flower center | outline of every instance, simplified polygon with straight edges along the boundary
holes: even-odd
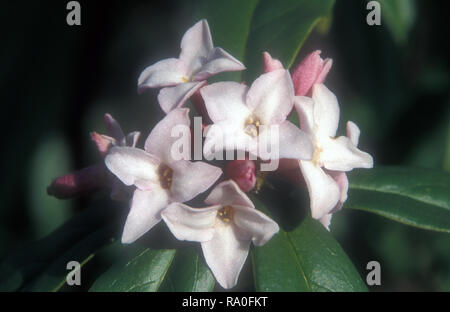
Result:
[[[245,133],[246,133],[252,137],[254,137],[258,136],[259,132],[259,127],[261,124],[260,119],[252,115],[245,121],[244,129]]]
[[[185,76],[183,76],[182,79],[184,83],[190,82],[189,81],[189,79]]]
[[[172,183],[173,170],[168,166],[164,164],[161,164],[158,169],[159,179],[160,177],[160,182],[161,186],[165,189],[169,189],[171,187]]]
[[[232,207],[230,206],[225,206],[219,210],[217,216],[218,214],[219,220],[220,218],[223,222],[228,223],[233,220],[234,211]]]
[[[324,150],[321,147],[315,146],[314,151],[312,158],[312,160],[313,164],[317,166],[320,165],[320,153]]]

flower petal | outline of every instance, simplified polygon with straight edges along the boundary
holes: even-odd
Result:
[[[321,70],[314,83],[317,84],[321,84],[324,82],[327,75],[332,66],[333,61],[329,58],[328,58],[323,61],[323,66]]]
[[[372,156],[367,153],[360,150],[353,145],[349,138],[342,136],[335,139],[333,138],[327,138],[321,142],[323,150],[320,155],[320,160],[326,169],[338,171],[349,171],[355,168],[373,168],[373,161]]]
[[[215,48],[211,50],[208,56],[207,61],[200,69],[200,70],[193,78],[194,81],[199,81],[204,80],[213,75],[223,72],[236,71],[240,71],[245,69],[245,66],[241,62],[225,51],[220,48]]]
[[[331,223],[332,216],[331,212],[330,214],[327,214],[323,216],[323,217],[319,219],[319,222],[329,231],[330,231],[329,227]]]
[[[340,197],[339,187],[336,182],[319,167],[315,165],[310,161],[300,161],[300,167],[308,188],[310,199],[311,214],[314,219],[319,219],[330,212],[336,205]]]
[[[184,82],[188,74],[187,69],[183,62],[175,58],[168,58],[160,61],[146,68],[140,75],[138,79],[138,93],[142,93],[145,89],[150,88],[154,88],[170,86],[176,85]]]
[[[210,52],[213,48],[213,44],[209,27],[208,22],[204,19],[202,19],[193,26],[187,30],[182,39],[181,44],[181,53],[179,59],[186,65],[188,69],[190,74],[197,72],[201,68],[208,56]]]
[[[206,262],[214,275],[217,281],[223,288],[228,289],[234,287],[237,283],[238,278],[249,252],[250,244],[250,240],[240,240],[236,228],[230,224],[216,226],[214,235],[212,239],[201,243],[203,252]]]
[[[93,140],[99,152],[102,157],[105,157],[111,147],[117,144],[117,140],[113,138],[108,136],[99,134],[96,132],[91,132],[90,134],[92,142]]]
[[[348,121],[346,127],[347,136],[355,147],[357,147],[359,142],[360,130],[358,126],[353,122],[352,121]]]
[[[232,180],[228,180],[223,182],[222,182],[216,186],[205,200],[205,203],[209,205],[220,205],[224,206],[228,205],[233,206],[243,206],[247,207],[254,208],[252,201],[248,198],[246,194],[240,190],[239,186]]]
[[[170,166],[173,171],[173,174],[171,190],[171,197],[174,201],[181,202],[185,202],[204,192],[215,183],[222,173],[222,170],[218,167],[213,166],[201,161],[195,162],[180,160],[171,164]]]
[[[219,82],[203,87],[200,92],[204,100],[207,111],[209,116],[214,123],[217,123],[221,121],[225,121],[231,124],[243,124],[250,113],[245,104],[245,97],[248,90],[248,86],[234,82]]]
[[[119,143],[124,139],[124,134],[120,125],[110,114],[105,114],[104,117],[105,122],[109,135],[112,137]]]
[[[128,147],[113,147],[105,159],[105,163],[108,169],[126,185],[134,185],[140,189],[145,190],[152,188],[155,184],[159,184],[159,178],[157,172],[159,164],[159,160],[151,155],[140,149]]]
[[[265,73],[284,68],[282,64],[279,60],[275,59],[274,60],[268,52],[263,52],[263,64],[264,62],[263,68],[263,72]]]
[[[169,113],[173,109],[181,107],[195,92],[207,83],[205,80],[200,82],[192,82],[182,83],[177,85],[173,87],[168,87],[161,89],[158,95],[158,101],[162,109],[165,113]]]
[[[326,173],[332,177],[336,182],[338,185],[340,192],[340,198],[337,204],[333,209],[332,211],[333,213],[341,209],[343,204],[347,199],[347,196],[349,184],[347,176],[345,172],[341,171],[331,171],[327,170]]]
[[[171,150],[174,143],[179,140],[186,140],[186,142],[183,141],[183,146],[189,150],[185,153],[190,156],[190,148],[191,144],[190,133],[190,128],[189,109],[185,108],[179,108],[168,113],[152,130],[145,142],[145,151],[159,158],[163,162],[168,165],[172,162],[180,159],[174,159]],[[189,130],[189,136],[185,135],[185,137],[172,137],[171,133],[177,127],[185,127],[186,131]]]
[[[253,82],[247,94],[246,101],[247,107],[252,111],[255,116],[259,118],[262,124],[275,124],[283,122],[292,109],[294,96],[294,91],[291,78],[289,72],[283,69],[272,71],[262,75]]]
[[[126,146],[135,147],[140,137],[141,133],[138,131],[133,131],[135,132],[128,133],[126,137],[126,141],[125,144]]]
[[[267,216],[261,212],[255,209],[242,206],[233,206],[234,210],[233,220],[236,226],[237,226],[243,231],[249,234],[252,239],[252,242],[257,246],[262,246],[268,241],[279,231],[279,227],[277,223]]]
[[[174,236],[179,240],[184,241],[182,240],[202,242],[207,241],[212,239],[214,235],[214,225],[216,221],[217,213],[221,206],[215,206],[204,208],[192,208],[181,203],[172,203],[165,209],[161,213],[162,218],[165,222]]]
[[[311,141],[310,136],[301,130],[289,121],[287,120],[279,125],[270,125],[269,127],[261,126],[260,129],[262,129],[258,137],[258,155],[262,160],[273,159],[278,159],[285,158],[307,160],[311,160],[314,151],[314,147]],[[271,149],[271,146],[278,149],[278,154],[274,153]],[[278,139],[278,143],[272,141]],[[278,136],[276,135],[278,131]]]
[[[301,129],[308,134],[314,134],[314,116],[313,112],[314,108],[314,102],[311,98],[303,96],[296,96],[294,99],[294,104],[299,118],[300,124]]]
[[[339,120],[339,107],[338,102],[336,97],[325,85],[321,84],[317,84],[313,86],[313,92],[312,97],[314,101],[314,107],[313,111],[314,115],[314,122],[316,129],[316,137],[320,138],[325,137],[335,137],[338,126]]]
[[[155,188],[151,190],[142,191],[138,189],[135,191],[131,203],[130,211],[127,217],[122,236],[122,243],[132,243],[143,235],[159,222],[161,219],[161,212],[169,203],[169,196],[167,191],[160,188]]]

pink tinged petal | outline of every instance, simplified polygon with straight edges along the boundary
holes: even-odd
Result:
[[[275,59],[274,60],[268,52],[264,52],[263,55],[263,64],[264,62],[263,72],[266,73],[280,69],[282,69],[284,68],[282,64],[279,60]]]
[[[190,137],[172,137],[172,130],[176,130],[179,127],[188,129],[190,135],[190,128],[189,109],[183,108],[176,109],[168,113],[152,130],[145,142],[145,151],[159,158],[163,162],[168,165],[172,162],[178,160],[173,158],[171,149],[174,145],[174,143],[185,138],[184,146],[189,150],[185,153],[190,156],[190,144],[191,140]],[[179,133],[176,131],[174,135]]]
[[[228,162],[225,170],[227,178],[231,179],[236,182],[242,191],[247,193],[254,188],[256,184],[255,165],[253,160],[246,159],[244,160],[235,160]]]
[[[211,240],[201,243],[203,252],[206,262],[214,275],[217,281],[223,288],[228,289],[233,287],[237,284],[238,278],[249,252],[250,244],[250,240],[241,240],[237,229],[232,224],[219,224],[219,225],[215,227],[215,232],[213,237]]]
[[[245,69],[245,66],[238,60],[222,49],[220,48],[214,48],[208,55],[206,63],[201,67],[199,72],[194,76],[193,80],[198,81],[204,80],[213,75],[223,72],[240,71]]]
[[[333,213],[341,209],[344,202],[347,200],[347,196],[349,184],[347,176],[345,172],[339,171],[326,171],[326,173],[332,177],[335,180],[339,187],[340,193],[340,197],[339,201],[335,207],[332,211]]]
[[[128,133],[126,137],[126,143],[125,141],[126,146],[135,147],[140,137],[141,133],[137,131],[133,131],[135,132]]]
[[[322,71],[323,67],[323,61],[320,57],[321,51],[318,50],[313,52],[304,58],[294,71],[292,75],[292,80],[294,85],[295,91],[295,95],[299,96],[303,96],[307,95],[311,88],[317,80],[317,78],[327,74],[319,75]]]
[[[337,183],[319,167],[308,161],[300,161],[300,167],[308,188],[310,200],[311,216],[316,219],[320,219],[335,207],[339,200],[340,196],[340,191]]]
[[[172,110],[180,107],[199,89],[206,84],[206,81],[199,82],[188,82],[177,85],[173,87],[168,87],[161,89],[158,95],[158,101],[162,109],[165,113],[169,113]]]
[[[278,159],[285,158],[307,160],[311,160],[314,152],[314,147],[311,141],[310,136],[301,130],[289,121],[286,120],[279,125],[272,125],[268,127],[261,126],[261,129],[265,129],[258,135],[258,147],[259,151],[258,155],[262,160],[273,159]],[[271,151],[271,147],[278,148],[275,152]],[[278,139],[278,143],[272,141]],[[278,131],[278,137],[276,134]],[[265,153],[261,151],[267,151]]]
[[[219,82],[203,87],[200,92],[204,100],[207,111],[209,116],[214,123],[225,121],[231,124],[241,124],[243,125],[250,113],[249,109],[245,106],[245,99],[248,89],[245,85],[234,82]]]
[[[331,212],[330,214],[326,214],[326,215],[319,219],[319,222],[329,231],[330,231],[329,227],[331,223],[332,216]]]
[[[314,117],[314,122],[316,129],[316,137],[320,140],[324,137],[335,137],[338,126],[340,110],[336,96],[323,84],[316,84],[313,88],[313,94],[312,96],[314,103],[313,113]]]
[[[222,173],[222,170],[218,167],[213,166],[203,162],[191,162],[182,160],[172,163],[170,166],[173,171],[171,190],[171,199],[178,202],[185,202],[204,192],[215,183]]]
[[[288,70],[280,69],[262,75],[253,82],[247,94],[246,101],[247,106],[253,113],[256,117],[260,119],[261,123],[266,125],[271,124],[277,124],[283,122],[291,111],[293,106],[294,95],[294,91],[291,79]]]
[[[324,60],[322,69],[319,74],[314,83],[317,84],[321,84],[324,82],[327,75],[332,66],[332,59],[327,58],[327,59]]]
[[[335,139],[333,138],[328,138],[322,141],[322,146],[323,150],[320,154],[320,161],[326,169],[338,171],[349,171],[355,168],[373,168],[373,161],[372,156],[367,153],[360,150],[353,145],[349,138],[342,136]]]
[[[251,238],[253,243],[257,246],[262,246],[274,236],[279,231],[279,227],[277,223],[267,216],[261,212],[255,209],[241,206],[233,206],[234,210],[233,220],[236,226],[237,226],[243,231],[247,233]]]
[[[208,56],[210,52],[213,48],[213,44],[209,27],[207,20],[203,19],[187,30],[182,39],[181,44],[181,53],[179,58],[187,67],[190,73],[197,72],[201,68]]]
[[[140,75],[138,79],[138,93],[142,93],[145,89],[150,88],[164,87],[176,85],[182,83],[187,79],[188,72],[186,67],[183,62],[175,58],[171,58],[162,60],[146,68]]]
[[[226,181],[222,182],[216,186],[205,200],[205,203],[209,205],[218,205],[227,206],[225,205],[234,206],[243,206],[253,208],[255,207],[251,201],[235,182],[231,180]]]
[[[117,142],[114,138],[104,135],[99,134],[96,132],[92,132],[90,133],[91,139],[96,145],[99,152],[102,157],[106,156],[106,155],[111,147],[117,144]]]
[[[104,114],[104,119],[109,135],[112,137],[120,144],[124,138],[125,137],[121,127],[117,121],[109,114]]]
[[[314,106],[314,102],[311,98],[303,96],[296,96],[294,99],[294,104],[299,118],[300,124],[300,128],[305,132],[311,135],[314,133],[314,117],[313,112]]]
[[[346,127],[347,136],[355,147],[357,147],[359,142],[360,130],[358,126],[354,123],[352,121],[348,121]]]
[[[212,239],[214,235],[214,225],[216,221],[217,212],[222,206],[214,206],[206,208],[192,208],[180,203],[172,203],[165,209],[161,213],[162,218],[165,222],[172,233],[177,239],[183,241],[183,240],[201,242],[207,241]]]
[[[126,185],[134,185],[140,189],[145,190],[152,188],[155,185],[159,185],[158,167],[160,163],[158,159],[142,150],[136,148],[126,147],[113,147],[105,159],[105,164],[110,171]]]
[[[94,166],[87,167],[75,172],[61,176],[53,180],[51,184],[47,188],[47,194],[60,199],[67,199],[72,198],[96,189],[105,185],[106,183],[105,169],[103,165],[92,165]]]
[[[134,193],[131,203],[130,211],[127,217],[122,236],[122,243],[132,243],[143,235],[159,222],[161,219],[161,212],[169,203],[169,196],[167,191],[161,188],[156,188],[144,191],[137,189]]]

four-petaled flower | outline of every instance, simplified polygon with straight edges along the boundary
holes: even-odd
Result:
[[[251,241],[256,246],[262,246],[273,237],[279,230],[278,225],[266,215],[256,209],[248,197],[242,192],[234,181],[228,180],[216,186],[204,202],[211,206],[204,208],[193,208],[180,203],[173,203],[162,212],[162,217],[171,231],[177,239],[200,242],[206,262],[211,269],[218,283],[225,288],[230,288],[236,285],[241,270],[248,255]]]
[[[201,162],[191,162],[184,158],[179,160],[174,157],[171,148],[176,139],[170,135],[174,127],[181,125],[189,129],[190,122],[188,114],[189,110],[180,108],[172,111],[153,128],[145,143],[145,150],[127,147],[113,147],[105,159],[106,167],[126,185],[133,185],[137,188],[134,192],[129,213],[125,225],[122,237],[122,242],[131,243],[143,235],[161,220],[160,212],[172,202],[185,202],[204,192],[223,174],[220,168]],[[184,144],[186,148],[191,144]],[[186,155],[191,155],[189,150]],[[190,137],[185,139],[190,141]]]
[[[265,160],[269,159],[267,155],[261,152],[261,148],[269,146],[276,142],[278,146],[276,158],[311,159],[313,151],[313,147],[307,135],[293,124],[286,119],[293,107],[294,91],[292,82],[288,70],[279,69],[264,74],[255,80],[250,88],[243,84],[232,82],[219,82],[203,87],[200,91],[205,103],[209,116],[215,124],[206,129],[206,138],[204,148],[204,154],[208,159],[212,154],[225,150],[240,150],[248,152]],[[278,132],[278,137],[273,134]]]
[[[363,152],[356,147],[354,143],[357,143],[354,138],[356,129],[351,125],[350,138],[343,136],[335,138],[338,126],[339,118],[339,107],[335,95],[322,84],[317,84],[313,86],[312,98],[301,96],[295,98],[295,104],[300,120],[300,125],[303,130],[310,135],[310,138],[314,145],[314,154],[312,160],[299,160],[300,167],[308,188],[310,199],[311,213],[313,218],[320,219],[332,212],[340,200],[342,191],[346,191],[345,181],[336,182],[343,178],[339,176],[328,171],[339,171],[343,172],[352,170],[354,168],[371,168],[373,165],[373,158],[367,153]],[[323,223],[327,223],[325,219]]]
[[[138,90],[141,94],[146,88],[152,88],[165,87],[159,91],[158,100],[163,111],[167,113],[173,109],[182,106],[186,100],[196,92],[200,88],[206,84],[206,79],[211,76],[226,71],[237,71],[244,70],[245,66],[239,61],[222,49],[218,47],[214,48],[210,32],[209,26],[206,20],[201,20],[188,30],[184,35],[181,42],[181,53],[178,59],[172,58],[162,60],[146,68],[141,74],[138,80]]]

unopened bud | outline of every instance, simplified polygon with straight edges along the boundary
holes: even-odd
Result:
[[[236,182],[243,192],[248,192],[252,190],[255,186],[256,182],[255,169],[255,165],[254,161],[246,159],[247,160],[234,160],[229,162],[226,167],[226,174],[228,178],[233,180]]]

